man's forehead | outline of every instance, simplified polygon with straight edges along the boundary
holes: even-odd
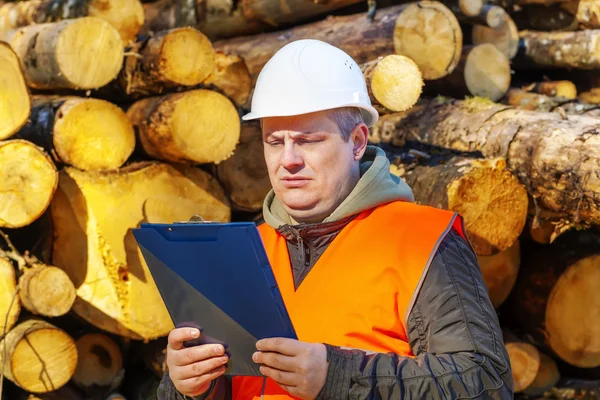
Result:
[[[307,134],[315,132],[338,132],[337,124],[324,112],[293,116],[264,118],[261,122],[263,133],[267,135],[276,132],[282,132],[284,131],[302,134]]]

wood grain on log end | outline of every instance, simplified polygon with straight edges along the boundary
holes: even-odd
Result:
[[[34,319],[30,319],[19,324],[10,331],[0,345],[5,346],[5,351],[0,352],[0,361],[5,362],[4,376],[19,387],[32,393],[44,393],[53,391],[65,385],[73,376],[78,360],[78,356],[75,342],[69,334],[46,321]]]
[[[378,103],[386,109],[392,111],[404,111],[410,108],[418,101],[422,91],[423,81],[421,72],[416,64],[410,58],[400,55],[389,55],[382,58],[366,64],[362,66],[371,99],[375,105]]]
[[[143,6],[140,0],[90,0],[88,15],[92,17],[96,17],[104,20],[108,22],[119,32],[124,44],[134,41],[142,26],[145,18]]]
[[[524,342],[508,342],[505,345],[508,352],[511,364],[515,392],[522,392],[534,382],[539,370],[541,361],[540,358],[540,353],[534,345]]]
[[[458,5],[461,12],[465,15],[471,17],[478,15],[481,11],[484,6],[484,2],[481,0],[458,0]]]
[[[17,139],[0,142],[0,157],[3,161],[0,165],[0,185],[3,189],[0,193],[0,202],[3,206],[0,210],[0,227],[16,228],[26,226],[41,216],[48,207],[57,187],[58,179],[57,169],[48,155],[38,147],[28,141]]]
[[[510,63],[506,56],[493,45],[488,43],[475,46],[470,52],[467,57],[464,69],[464,77],[466,85],[470,93],[475,96],[488,98],[493,101],[496,101],[503,97],[509,88],[511,81],[511,76]]]
[[[109,337],[101,333],[90,333],[84,335],[77,339],[76,343],[79,359],[73,378],[74,383],[80,387],[86,389],[91,389],[95,387],[111,387],[122,371],[123,365],[123,359],[121,351],[118,345]]]
[[[459,62],[462,49],[463,36],[460,25],[455,15],[443,4],[433,1],[422,1],[407,6],[400,14],[396,20],[393,38],[395,53],[406,56],[414,61],[422,72],[423,79],[428,80],[438,79],[451,73]]]
[[[512,246],[505,250],[494,255],[488,256],[477,256],[482,273],[492,304],[496,309],[500,307],[508,297],[514,286],[519,272],[521,256],[520,253],[520,243],[517,239]]]
[[[138,129],[141,143],[146,153],[157,159],[179,163],[218,163],[230,157],[239,139],[240,131],[240,120],[238,112],[232,102],[225,96],[215,91],[203,89],[199,89],[190,91],[140,100],[132,105],[127,112],[130,119]]]
[[[540,366],[537,374],[534,380],[523,392],[528,395],[533,396],[538,396],[542,395],[556,385],[560,379],[560,373],[556,362],[549,356],[543,353],[540,353]]]
[[[24,308],[37,315],[41,315],[49,317],[56,317],[64,315],[69,312],[75,300],[76,296],[75,288],[72,282],[66,273],[61,269],[57,267],[38,264],[26,269],[19,279],[19,297]]]
[[[16,324],[20,314],[21,306],[17,292],[17,287],[15,269],[11,261],[0,257],[0,337],[6,332],[10,331],[12,327]]]
[[[30,114],[31,104],[30,98],[26,83],[24,78],[19,59],[9,45],[0,41],[0,74],[1,78],[0,83],[0,140],[8,138],[21,128],[27,121]]]
[[[504,18],[504,22],[496,28],[492,28],[481,25],[474,25],[472,31],[472,40],[473,44],[477,44],[490,43],[494,45],[511,61],[517,54],[519,47],[519,32],[515,23],[509,15],[505,13]]]

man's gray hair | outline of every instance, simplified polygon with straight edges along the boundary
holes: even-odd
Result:
[[[351,133],[358,124],[364,122],[362,114],[359,108],[355,107],[344,107],[342,108],[332,109],[330,113],[330,118],[336,123],[340,130],[342,136],[345,141],[348,141]]]

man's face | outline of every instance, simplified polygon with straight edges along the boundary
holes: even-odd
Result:
[[[354,130],[347,142],[343,138],[336,123],[328,117],[326,111],[297,116],[264,118],[263,125],[264,154],[272,186],[276,195],[288,213],[296,222],[318,222],[330,215],[352,190],[359,178],[359,170],[358,161],[363,154],[366,146],[368,131],[366,126]]]

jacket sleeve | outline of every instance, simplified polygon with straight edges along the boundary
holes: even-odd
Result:
[[[407,332],[414,357],[406,357],[391,353],[370,353],[360,350],[342,348],[327,345],[329,366],[325,385],[317,398],[318,400],[345,399],[490,399],[502,400],[513,398],[513,382],[509,359],[503,340],[499,321],[492,305],[475,255],[469,243],[453,229],[442,241],[433,259],[407,323]]]
[[[157,390],[157,400],[227,400],[231,399],[231,381],[223,376],[218,378],[213,381],[208,391],[201,395],[192,397],[183,395],[176,389],[171,380],[168,371],[163,376]]]

